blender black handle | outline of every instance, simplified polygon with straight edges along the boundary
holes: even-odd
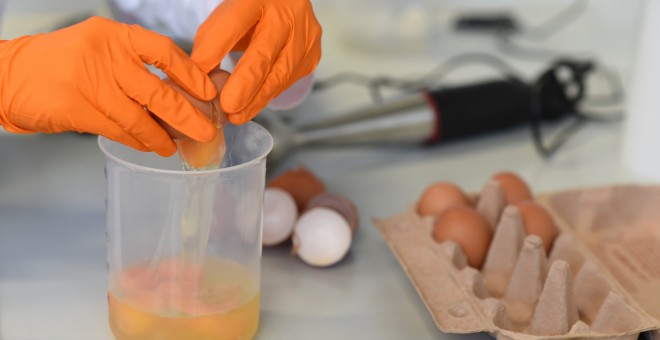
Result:
[[[436,90],[425,93],[426,100],[435,113],[435,123],[433,135],[427,140],[427,144],[432,144],[500,131],[529,123],[533,92],[529,86],[517,80],[511,79],[509,80],[498,80],[453,88]]]

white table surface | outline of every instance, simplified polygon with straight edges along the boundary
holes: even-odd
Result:
[[[620,160],[621,123],[606,125],[589,125],[577,135],[550,161],[541,160],[533,149],[529,133],[526,129],[432,148],[362,148],[334,150],[303,150],[280,165],[306,164],[323,178],[330,190],[351,197],[357,205],[362,217],[360,229],[348,257],[336,266],[324,269],[312,268],[289,256],[286,248],[266,249],[263,255],[261,324],[257,339],[486,339],[486,335],[447,335],[439,331],[407,277],[371,222],[371,218],[391,216],[405,209],[414,202],[425,186],[436,180],[453,181],[470,191],[478,190],[491,174],[503,169],[511,169],[524,176],[537,192],[642,180],[626,171]],[[0,340],[35,340],[112,339],[107,323],[105,253],[105,181],[103,173],[104,160],[94,137],[72,134],[20,136],[0,134]],[[343,69],[352,68],[374,73],[405,74],[423,71],[455,52],[469,49],[474,40],[446,39],[440,52],[427,52],[423,55],[374,56],[342,46],[338,33],[338,21],[330,9],[320,5],[319,16],[325,26],[324,59],[317,72],[321,77]],[[28,8],[8,6],[3,38],[36,32],[68,9],[76,9],[78,4],[69,8],[59,7],[32,11]],[[340,110],[342,106],[364,101],[365,97],[353,89],[338,89],[336,94],[310,99],[299,111],[308,116]],[[630,54],[615,49],[605,59],[626,72]],[[518,63],[532,75],[541,67],[532,63]],[[631,47],[625,35],[609,44]],[[565,46],[562,36],[558,36],[555,44]]]

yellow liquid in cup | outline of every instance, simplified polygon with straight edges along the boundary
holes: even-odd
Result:
[[[259,305],[260,295],[253,282],[242,267],[229,261],[217,260],[205,261],[205,265],[186,264],[179,260],[164,260],[157,266],[140,266],[130,267],[120,274],[115,282],[117,294],[108,293],[110,327],[117,340],[171,340],[193,339],[198,340],[251,339],[257,331],[259,320]]]

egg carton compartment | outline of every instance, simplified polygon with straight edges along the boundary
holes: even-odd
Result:
[[[495,227],[485,260],[480,270],[469,266],[467,258],[458,244],[451,241],[436,242],[433,237],[433,218],[419,216],[414,208],[392,217],[374,222],[426,305],[439,329],[447,333],[465,333],[488,332],[500,339],[598,338],[637,339],[640,333],[660,329],[660,208],[660,187],[626,185],[612,187],[581,189],[538,195],[534,200],[550,213],[559,231],[548,255],[541,237],[526,234],[520,211],[516,206],[507,206],[497,183],[488,182],[478,195],[473,196],[473,206]]]

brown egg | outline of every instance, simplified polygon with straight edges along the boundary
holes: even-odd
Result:
[[[348,222],[351,228],[353,234],[357,231],[359,224],[359,216],[358,211],[354,203],[350,199],[338,194],[328,192],[324,192],[315,196],[307,202],[305,209],[306,212],[316,207],[323,207],[331,209],[342,215]]]
[[[522,201],[531,200],[532,198],[532,194],[528,186],[524,180],[516,174],[511,172],[502,172],[493,176],[492,179],[498,181],[506,198],[507,204],[515,204]]]
[[[270,181],[269,186],[272,187],[279,188],[288,192],[292,195],[298,207],[299,211],[302,211],[310,199],[319,194],[325,191],[325,187],[324,183],[305,167],[300,167],[287,171]]]
[[[226,149],[223,130],[222,128],[226,123],[228,119],[226,115],[221,110],[218,96],[211,102],[207,102],[200,100],[189,94],[182,88],[167,78],[165,82],[182,95],[196,108],[210,118],[217,128],[217,132],[211,141],[204,143],[199,142],[184,135],[159,118],[154,115],[155,118],[176,141],[179,156],[187,168],[200,170],[203,169],[215,168],[220,165],[224,157]],[[218,69],[209,73],[209,77],[219,93],[221,92],[230,74],[223,70]]]
[[[470,201],[466,194],[457,186],[452,183],[446,182],[437,182],[427,187],[417,204],[417,212],[422,216],[438,216],[443,213],[446,209],[456,206],[470,206]]]
[[[516,204],[520,211],[525,229],[528,235],[537,235],[543,241],[546,254],[549,254],[550,250],[555,239],[559,232],[551,216],[544,207],[532,201],[524,201]]]
[[[433,234],[434,239],[439,242],[451,240],[460,245],[468,260],[468,264],[472,267],[479,269],[482,265],[486,256],[492,236],[492,231],[485,218],[478,213],[474,208],[467,206],[456,206],[447,209],[444,213],[439,216],[435,224]]]
[[[170,86],[185,97],[192,105],[210,118],[213,118],[213,110],[211,104],[208,102],[203,101],[187,93],[185,90],[169,79],[163,80]],[[218,69],[209,73],[209,78],[216,88],[219,94],[221,92],[230,75],[231,74],[223,70]],[[154,116],[158,122],[162,125],[172,138],[178,139],[184,137],[184,135],[159,118]],[[219,95],[214,100],[214,104],[217,111],[216,118],[218,120],[217,124],[224,126],[228,119],[226,115],[221,110],[219,99]]]

